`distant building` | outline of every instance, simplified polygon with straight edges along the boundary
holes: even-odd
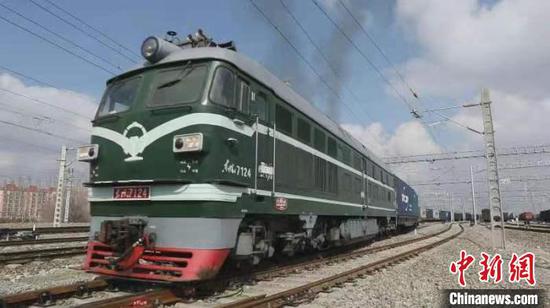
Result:
[[[0,189],[0,217],[2,220],[23,221],[44,221],[44,213],[53,208],[55,203],[55,188],[40,188],[34,185],[29,186],[25,188],[12,183]]]
[[[4,218],[4,190],[2,189],[0,189],[0,219]]]

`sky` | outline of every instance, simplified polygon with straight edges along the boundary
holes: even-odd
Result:
[[[549,140],[550,132],[545,126],[550,110],[550,43],[549,36],[550,2],[533,0],[461,1],[416,0],[390,1],[329,0],[303,1],[234,0],[226,1],[163,1],[127,0],[116,1],[6,0],[0,6],[0,159],[0,181],[51,181],[55,179],[60,146],[85,144],[89,138],[90,122],[108,79],[143,63],[138,51],[142,41],[149,35],[162,35],[169,30],[177,31],[181,38],[201,28],[217,41],[234,40],[239,51],[261,63],[382,157],[479,149],[483,148],[483,137],[425,110],[479,102],[479,94],[482,87],[490,88],[498,147],[543,144]],[[484,169],[483,161],[396,167],[396,171],[412,183],[465,177],[470,164]],[[442,111],[444,116],[469,127],[482,130],[480,108],[459,108]],[[75,162],[76,177],[86,178],[82,166]],[[422,122],[410,116],[411,107],[423,115]],[[528,172],[545,173],[539,169]]]

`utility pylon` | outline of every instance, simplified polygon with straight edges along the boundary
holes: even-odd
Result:
[[[53,227],[59,227],[61,223],[61,214],[63,197],[64,191],[65,181],[65,177],[67,165],[66,157],[67,153],[67,147],[63,145],[61,149],[61,153],[59,163],[58,184],[57,182],[56,199],[54,212]]]
[[[501,236],[500,237],[500,247],[504,249],[505,247],[505,239],[504,222],[499,183],[497,159],[494,137],[494,130],[491,109],[491,104],[489,90],[484,88],[481,92],[481,102],[480,102],[483,120],[486,152],[489,192],[489,201],[491,228],[491,234],[493,246],[494,248],[495,238],[495,227],[497,223],[494,219],[494,214],[498,213],[500,217]]]

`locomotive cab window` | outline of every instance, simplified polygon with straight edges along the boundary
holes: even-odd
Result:
[[[332,156],[333,158],[337,158],[337,144],[335,140],[333,138],[329,137],[328,138],[327,147],[327,151],[328,155]]]
[[[134,101],[141,81],[141,76],[129,79],[117,81],[109,85],[101,101],[96,117],[100,117],[114,114],[126,111],[130,108]]]
[[[299,139],[307,144],[311,144],[311,127],[307,121],[303,119],[299,118],[297,122],[297,135],[298,139]]]
[[[233,72],[227,68],[222,66],[217,68],[212,85],[212,88],[210,92],[210,99],[215,103],[223,105],[231,108],[235,108],[235,76]]]
[[[242,80],[240,80],[239,99],[238,108],[241,112],[245,113],[249,113],[250,91],[251,93],[248,83]]]
[[[284,132],[290,135],[292,134],[292,113],[282,106],[277,104],[276,109],[276,115],[275,113],[276,121],[276,129]]]
[[[254,116],[258,116],[261,120],[268,122],[269,118],[268,119],[268,114],[267,97],[265,93],[261,92],[251,92],[250,109],[250,114]]]
[[[324,153],[325,151],[325,147],[326,141],[325,134],[319,129],[315,128],[314,133],[314,147],[319,151]]]
[[[167,106],[179,104],[186,104],[198,101],[201,97],[204,87],[208,70],[206,65],[195,65],[193,66],[185,65],[182,67],[165,70],[158,72],[155,78],[153,89],[154,93],[148,105],[153,107],[160,106]]]

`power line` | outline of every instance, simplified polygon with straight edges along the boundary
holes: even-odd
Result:
[[[397,89],[386,77],[382,72],[359,47],[353,40],[335,21],[326,11],[322,6],[318,4],[316,0],[311,0],[314,4],[322,13],[332,24],[346,39],[354,48],[366,61],[377,73],[380,77],[396,94],[410,109],[411,114],[416,115],[416,110],[415,106],[410,103]],[[437,142],[437,139],[433,133],[430,128],[422,118],[420,121],[424,126],[431,137]]]
[[[420,155],[402,156],[388,157],[382,158],[386,164],[399,164],[408,163],[433,162],[443,160],[474,159],[472,158],[485,158],[487,154],[482,150],[472,150],[470,151],[458,151],[454,152],[438,153],[424,154]],[[531,155],[540,154],[546,154],[550,153],[550,144],[546,144],[544,145],[538,145],[514,147],[501,148],[497,150],[497,156]]]
[[[366,61],[378,74],[385,83],[392,88],[392,89],[398,96],[412,111],[417,110],[395,87],[386,77],[381,71],[370,59],[357,45],[343,30],[328,14],[317,2],[316,0],[311,0],[314,4],[323,14],[334,26],[346,39],[357,51]]]
[[[17,75],[26,79],[34,81],[36,83],[44,85],[49,87],[56,88],[56,87],[50,84],[40,80],[36,79],[32,77],[19,72],[15,71],[4,66],[0,65],[0,69],[11,73],[15,75]]]
[[[49,0],[44,0],[48,3],[59,10],[72,17],[73,18],[101,35],[121,48],[125,50],[134,56],[138,57],[139,58],[140,56],[129,48],[121,44],[117,41],[98,29],[92,26],[83,20],[72,13],[59,6],[53,2]]]
[[[19,96],[36,103],[48,106],[69,113],[87,120],[90,120],[90,118],[86,116],[81,114],[59,106],[40,100],[20,93],[10,90],[4,88],[0,88],[0,91],[3,91],[9,93],[13,95]]]
[[[55,36],[77,48],[92,56],[117,69],[121,70],[120,66],[113,63],[107,59],[99,55],[88,50],[82,46],[56,32],[49,29],[41,24],[17,11],[5,5],[0,3],[3,8],[13,13],[27,21],[33,24],[47,32]]]
[[[30,0],[31,3],[38,7],[42,10],[46,12],[60,20],[64,23],[69,25],[80,32],[91,38],[120,55],[130,61],[131,62],[136,63],[138,62],[134,59],[122,53],[117,49],[113,48],[111,45],[107,44],[103,41],[92,35],[77,25],[60,16],[54,12],[49,9],[38,3],[34,0]]]
[[[113,75],[116,75],[116,73],[94,62],[89,60],[74,52],[49,39],[44,37],[45,36],[40,35],[29,29],[20,25],[15,22],[8,19],[3,16],[0,16],[0,20],[1,19],[10,24],[40,39],[76,57],[102,70]]]
[[[88,132],[91,130],[89,128],[85,128],[74,124],[57,119],[50,117],[45,116],[34,113],[29,113],[28,111],[21,108],[17,108],[7,103],[0,101],[0,105],[4,106],[4,107],[0,109],[0,111],[4,111],[20,115],[25,117],[29,117],[30,116],[37,120],[42,121],[49,121],[56,122],[60,124],[69,126]]]
[[[433,182],[413,183],[409,185],[416,186],[421,186],[438,185],[436,186],[443,185],[464,184],[470,184],[472,180],[455,180],[457,181],[437,182]],[[517,182],[540,181],[550,181],[550,177],[535,178],[531,178],[525,177],[527,178],[511,178],[507,179],[510,181]],[[486,181],[474,181],[474,183],[486,183]]]
[[[79,143],[77,144],[82,143],[82,141],[66,137],[49,132],[19,124],[7,121],[1,120],[0,119],[0,123],[1,123],[12,126],[35,132],[46,135],[57,138],[74,142]]]
[[[374,46],[392,68],[395,73],[403,83],[409,90],[414,97],[418,99],[418,95],[413,89],[386,54],[381,48],[371,35],[370,35],[348,7],[347,7],[343,1],[339,0],[338,1],[344,8],[351,17],[353,21],[357,24],[362,32]]]
[[[286,11],[289,15],[299,27],[304,34],[305,34],[309,41],[327,64],[330,69],[335,76],[340,78],[342,83],[343,83],[344,76],[338,73],[326,56],[324,54],[319,46],[317,45],[308,32],[295,16],[292,12],[284,2],[283,0],[279,0],[281,4]],[[359,98],[349,88],[344,85],[344,87],[354,98],[359,103]],[[365,110],[365,114],[373,123],[374,120]]]
[[[34,143],[23,141],[26,139],[20,138],[16,139],[5,136],[0,136],[0,139],[9,140],[18,143],[26,145],[32,147],[33,149],[37,148],[45,150],[52,153],[56,153],[60,150],[57,149],[49,148],[42,145],[38,143]]]
[[[325,79],[315,70],[313,66],[297,48],[285,35],[279,28],[278,26],[274,24],[272,20],[256,5],[253,0],[249,0],[254,7],[268,22],[279,34],[291,47],[301,59],[321,81],[336,97],[340,99],[344,106],[347,108],[351,115],[355,117],[359,122],[360,120],[354,112],[350,108],[347,104],[345,104],[340,95],[331,87],[329,85]]]

